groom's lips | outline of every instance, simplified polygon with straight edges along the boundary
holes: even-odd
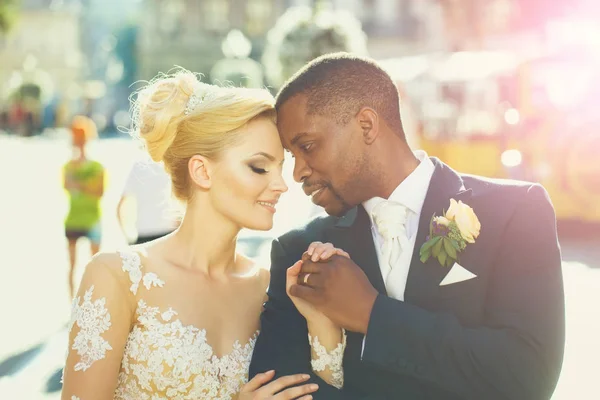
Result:
[[[322,199],[323,195],[327,188],[324,186],[322,186],[311,193],[311,198],[313,203],[321,206],[320,201]]]

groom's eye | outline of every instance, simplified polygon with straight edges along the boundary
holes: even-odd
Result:
[[[313,143],[308,143],[306,144],[300,145],[300,147],[304,152],[308,152],[313,147]]]

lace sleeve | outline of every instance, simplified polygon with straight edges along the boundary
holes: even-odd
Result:
[[[131,297],[127,292],[127,288],[119,279],[117,274],[119,266],[115,264],[110,255],[98,255],[87,265],[77,296],[73,300],[71,318],[69,325],[69,339],[66,363],[63,374],[62,400],[81,399],[85,400],[96,399],[113,399],[124,349],[130,328],[133,311]]]
[[[318,336],[312,337],[309,333],[308,337],[311,348],[311,365],[313,370],[323,379],[328,383],[338,389],[342,388],[344,384],[343,363],[343,358],[346,345],[346,332],[342,328],[342,341],[332,350],[328,352],[327,348],[320,343]]]

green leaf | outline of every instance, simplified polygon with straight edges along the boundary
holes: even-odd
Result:
[[[433,247],[436,243],[442,239],[443,238],[439,236],[435,236],[437,237],[432,238],[428,241],[423,244],[420,251],[423,252],[423,251],[427,251]]]
[[[443,247],[443,242],[442,240],[438,240],[432,248],[432,253],[434,257],[438,257],[439,254]],[[441,238],[440,236],[439,238]]]
[[[454,247],[457,252],[460,251],[460,247],[458,242],[456,240],[449,238],[448,238],[452,246]]]
[[[451,267],[454,263],[457,260],[452,259],[449,257],[448,256],[447,263],[447,267]]]
[[[443,239],[444,249],[445,251],[450,258],[455,259],[457,258],[457,252],[455,248],[452,244],[452,240],[446,237]]]
[[[421,253],[420,258],[420,259],[422,263],[426,263],[429,258],[431,257],[431,253],[428,251],[426,252]]]
[[[438,257],[438,260],[442,266],[445,266],[447,260],[447,256],[446,252],[442,250],[443,251],[440,251],[437,257]]]

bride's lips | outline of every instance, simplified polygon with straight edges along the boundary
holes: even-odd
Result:
[[[270,211],[270,212],[274,213],[276,212],[276,208],[275,207],[277,203],[277,201],[271,201],[273,200],[267,201],[260,201],[260,200],[256,203],[263,207]]]

